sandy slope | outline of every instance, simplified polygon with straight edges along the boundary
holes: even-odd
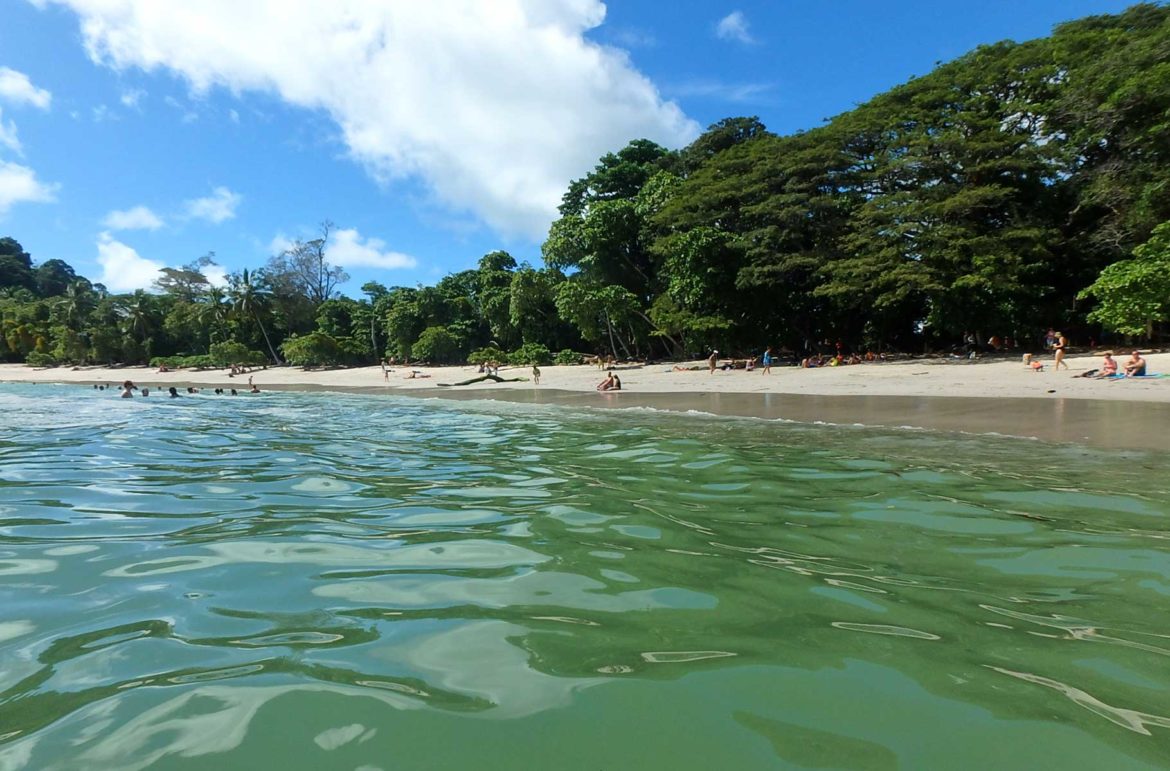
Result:
[[[800,394],[830,396],[899,396],[1025,398],[1061,398],[1143,402],[1170,402],[1170,378],[1100,380],[1072,377],[1099,364],[1098,356],[1085,355],[1069,358],[1070,371],[1053,372],[1049,360],[1044,372],[1033,372],[1015,360],[978,361],[929,359],[805,370],[793,367],[775,367],[769,375],[741,370],[708,372],[704,369],[675,371],[670,363],[618,367],[625,390],[644,394],[713,393]],[[428,389],[478,376],[475,367],[394,368],[385,379],[379,367],[306,371],[298,368],[282,367],[254,371],[251,376],[260,388],[305,387],[329,388]],[[152,387],[187,384],[247,388],[248,375],[231,377],[225,370],[185,371],[161,373],[147,367],[36,369],[21,365],[0,365],[0,381],[84,383],[118,383],[126,379]],[[558,367],[543,367],[540,385],[532,383],[530,367],[504,367],[499,374],[504,378],[527,377],[526,381],[497,384],[489,382],[460,387],[459,391],[478,389],[592,391],[605,374],[592,366]],[[1147,355],[1150,372],[1170,372],[1170,353]],[[419,377],[408,378],[413,370]]]

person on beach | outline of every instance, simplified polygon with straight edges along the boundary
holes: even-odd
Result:
[[[771,346],[768,346],[763,354],[762,363],[762,374],[769,374],[772,366],[773,358],[772,354],[773,350]]]
[[[1056,340],[1053,346],[1054,356],[1054,372],[1059,370],[1063,364],[1066,370],[1070,368],[1064,360],[1068,344],[1067,338],[1061,332],[1056,332]]]
[[[539,385],[540,382],[541,372],[538,366],[534,362],[532,369],[532,373],[534,384]]]
[[[713,374],[717,368],[718,358],[718,350],[713,350],[711,354],[708,359],[708,364],[709,374]]]
[[[611,390],[622,390],[622,384],[620,379],[617,375],[613,375],[613,384]]]
[[[1147,363],[1138,350],[1134,350],[1130,358],[1126,363],[1124,368],[1126,377],[1144,377],[1147,373]]]
[[[596,390],[601,391],[606,391],[614,389],[617,378],[613,372],[609,372],[606,377],[596,386]]]
[[[1111,351],[1104,354],[1102,365],[1099,373],[1096,377],[1111,377],[1116,376],[1118,369],[1118,363],[1113,357]]]
[[[384,377],[384,381],[388,381],[389,369],[388,364],[386,359],[381,359],[381,367]]]

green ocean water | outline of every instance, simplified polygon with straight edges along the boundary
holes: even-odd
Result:
[[[125,400],[73,386],[0,385],[0,770],[21,769],[923,769],[1170,768],[1170,458],[1162,454],[1109,452],[1023,440],[655,413],[647,410],[600,411],[373,396],[280,393]]]

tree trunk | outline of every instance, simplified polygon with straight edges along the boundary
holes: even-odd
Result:
[[[254,313],[254,317],[261,331],[273,360],[275,364],[279,365],[281,361],[279,357],[276,353],[267,334],[266,330],[258,314]]]

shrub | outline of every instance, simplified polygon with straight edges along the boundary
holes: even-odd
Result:
[[[207,353],[208,362],[213,366],[229,366],[235,364],[268,364],[268,357],[259,351],[250,350],[248,346],[235,340],[227,340],[221,343],[212,343],[211,349]]]
[[[26,354],[25,362],[28,366],[35,367],[48,367],[57,365],[57,360],[51,354],[38,351],[33,351]]]
[[[440,364],[454,362],[459,358],[460,350],[459,338],[445,327],[432,326],[424,330],[417,341],[412,347],[412,355],[417,360]]]
[[[507,360],[507,356],[501,349],[491,346],[472,351],[467,358],[468,363],[473,364],[480,364],[490,362],[502,362]]]
[[[552,354],[545,345],[538,343],[526,343],[508,355],[508,363],[514,365],[526,365],[531,364],[548,365],[553,362]]]
[[[336,339],[329,335],[322,332],[313,332],[302,336],[294,336],[285,341],[281,348],[288,363],[303,366],[313,366],[332,365],[340,363],[343,353]]]
[[[554,362],[557,365],[577,365],[582,363],[583,359],[582,355],[569,349],[563,349],[555,355]]]

